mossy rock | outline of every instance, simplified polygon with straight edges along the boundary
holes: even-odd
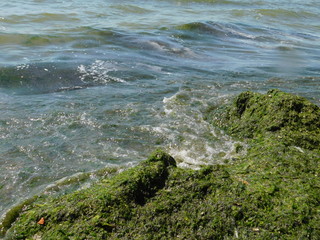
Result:
[[[113,177],[101,179],[98,183],[88,188],[56,198],[40,197],[23,208],[7,234],[7,239],[293,239],[320,239],[320,183],[319,179],[320,169],[320,151],[316,141],[307,140],[299,146],[295,134],[301,130],[307,135],[317,136],[318,132],[315,126],[319,123],[319,108],[304,99],[274,90],[265,95],[247,92],[240,95],[231,106],[227,107],[223,118],[213,117],[213,123],[223,127],[230,133],[245,140],[248,147],[246,155],[226,165],[205,166],[198,170],[177,168],[174,159],[163,151],[157,151],[146,161]],[[289,116],[285,114],[274,116],[279,112],[289,112]],[[298,107],[293,107],[296,100],[301,103]],[[251,126],[249,115],[254,118]],[[44,224],[37,223],[43,217]],[[222,116],[214,112],[212,116]],[[279,126],[279,128],[269,128],[272,126]],[[273,115],[268,122],[269,114]],[[291,140],[286,139],[290,135]]]
[[[132,217],[132,209],[139,205],[144,205],[148,198],[152,197],[158,189],[163,188],[168,175],[168,169],[176,166],[175,162],[172,157],[161,151],[156,151],[149,159],[143,162],[139,166],[127,170],[110,179],[109,178],[103,179],[97,184],[87,189],[79,191],[57,198],[40,197],[35,201],[22,209],[19,217],[7,235],[8,239],[28,239],[38,235],[43,239],[105,239],[114,228],[119,226]],[[37,224],[41,218],[44,218],[46,224]]]
[[[300,147],[313,148],[311,149],[319,148],[320,144],[320,109],[317,105],[313,104],[304,98],[290,94],[277,90],[269,90],[266,94],[262,94],[250,92],[241,93],[228,108],[224,109],[223,116],[214,117],[216,124],[226,129],[228,133],[239,137],[250,138],[258,137],[260,135],[273,135],[274,137],[281,138],[281,141],[290,145],[293,144]]]

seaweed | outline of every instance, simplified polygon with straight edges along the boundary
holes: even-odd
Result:
[[[320,165],[319,132],[320,120],[319,107],[302,98],[276,90],[272,90],[264,94],[246,92],[239,95],[229,106],[212,110],[207,119],[233,136],[245,142],[248,146],[247,153],[228,164],[208,166],[204,166],[199,170],[177,168],[174,159],[163,151],[158,149],[149,159],[130,169],[124,171],[112,177],[105,177],[91,187],[57,197],[40,196],[20,210],[18,217],[7,233],[6,239],[320,239],[320,183],[319,179]]]

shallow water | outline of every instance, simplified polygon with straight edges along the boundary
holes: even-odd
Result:
[[[200,0],[196,1],[180,0],[127,1],[83,0],[13,0],[8,3],[0,3],[0,183],[0,215],[22,200],[40,192],[60,179],[82,172],[89,172],[108,166],[117,166],[136,163],[144,159],[156,148],[164,148],[176,158],[181,166],[195,167],[202,164],[214,164],[235,157],[234,148],[235,141],[203,120],[206,110],[223,104],[242,91],[250,90],[264,92],[271,88],[276,88],[303,96],[320,105],[320,3],[316,1],[228,1]]]

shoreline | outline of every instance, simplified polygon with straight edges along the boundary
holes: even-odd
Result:
[[[177,168],[175,160],[164,152],[159,150],[152,154],[149,159],[112,177],[103,178],[91,187],[55,198],[40,196],[21,204],[10,212],[0,226],[1,233],[7,232],[6,239],[183,239],[305,239],[316,239],[320,234],[318,223],[320,219],[320,176],[320,108],[301,97],[275,90],[271,90],[264,94],[245,92],[236,97],[232,104],[208,112],[206,118],[211,123],[248,146],[246,154],[223,165],[204,166],[199,170]],[[236,151],[242,151],[243,146],[239,144]]]

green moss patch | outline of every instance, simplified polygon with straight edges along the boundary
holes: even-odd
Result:
[[[245,141],[248,146],[247,154],[229,164],[203,167],[199,170],[183,169],[177,168],[174,159],[162,151],[157,151],[147,160],[134,167],[112,177],[105,177],[91,187],[55,198],[42,196],[22,208],[17,219],[7,233],[7,239],[223,239],[320,239],[320,185],[319,176],[320,172],[319,127],[319,108],[306,100],[277,90],[271,90],[266,95],[248,92],[241,94],[230,106],[225,107],[221,115],[221,109],[216,109],[210,115],[213,124],[221,127],[234,136]],[[38,223],[41,218],[45,220],[44,224]]]
[[[251,138],[256,138],[262,135],[263,137],[272,135],[280,141],[289,145],[294,145],[301,147],[315,149],[319,149],[320,145],[320,108],[314,104],[301,97],[279,91],[274,89],[264,94],[249,92],[241,93],[229,107],[223,108],[222,117],[214,114],[214,124],[217,124],[221,127],[225,128],[227,132],[238,137]]]

